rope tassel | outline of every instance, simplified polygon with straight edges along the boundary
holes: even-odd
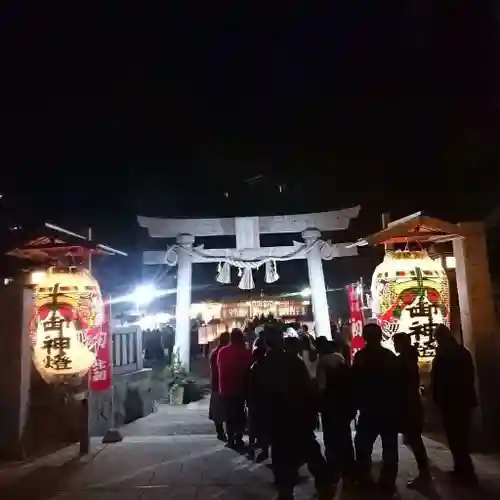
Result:
[[[243,269],[243,274],[238,286],[240,289],[245,290],[249,290],[254,289],[255,286],[253,278],[252,269],[248,268]]]
[[[272,260],[270,260],[265,262],[265,282],[268,283],[273,283],[279,280],[279,275],[277,271],[276,265],[276,261]]]
[[[230,266],[228,262],[224,262],[223,266],[219,261],[218,272],[218,274],[216,278],[216,281],[222,284],[230,284],[231,282],[231,273]]]

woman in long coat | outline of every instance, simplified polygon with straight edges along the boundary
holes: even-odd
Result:
[[[209,358],[211,375],[211,390],[212,388],[209,410],[209,419],[214,422],[218,439],[222,441],[227,441],[227,436],[224,427],[224,423],[226,420],[226,411],[223,397],[222,396],[219,391],[219,374],[217,361],[217,357],[220,349],[229,344],[229,332],[224,332],[220,335],[217,347],[212,351]]]

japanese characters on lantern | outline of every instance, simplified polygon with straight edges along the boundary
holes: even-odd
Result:
[[[69,267],[64,269],[54,268],[47,270],[36,286],[34,292],[34,308],[30,328],[30,336],[33,352],[33,361],[41,376],[48,382],[65,382],[82,377],[88,372],[96,358],[95,352],[102,335],[102,324],[104,313],[103,301],[98,284],[87,270]]]
[[[397,332],[406,332],[411,336],[412,342],[416,347],[421,358],[429,358],[435,355],[436,343],[433,337],[433,330],[437,324],[445,324],[449,326],[449,285],[447,276],[440,259],[436,260],[431,259],[426,251],[404,251],[387,252],[382,263],[375,269],[372,280],[372,311],[382,329],[384,336],[384,345],[393,350],[392,335]]]

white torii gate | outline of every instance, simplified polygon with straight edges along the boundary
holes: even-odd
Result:
[[[164,219],[138,216],[139,226],[148,229],[149,236],[155,238],[176,238],[176,244],[163,251],[145,251],[143,255],[144,265],[156,265],[165,264],[178,266],[177,279],[176,312],[176,349],[178,349],[181,363],[188,369],[190,360],[190,323],[192,268],[192,263],[217,262],[228,262],[239,267],[269,260],[282,260],[307,259],[312,304],[316,335],[331,338],[330,322],[322,261],[338,257],[357,255],[357,247],[348,248],[349,243],[332,244],[321,239],[322,231],[331,231],[348,229],[351,219],[358,217],[360,206],[347,209],[320,213],[278,216],[192,219]],[[293,246],[260,247],[260,234],[283,234],[285,233],[300,233],[305,243],[293,242]],[[205,249],[201,246],[194,247],[195,237],[224,236],[236,235],[236,249]]]

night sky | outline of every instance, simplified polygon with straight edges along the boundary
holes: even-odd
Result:
[[[307,2],[164,2],[165,6],[149,10],[136,2],[113,2],[98,11],[74,2],[35,2],[23,0],[1,10],[0,31],[3,50],[0,95],[2,217],[5,221],[50,220],[78,231],[91,224],[98,239],[137,255],[145,244],[135,221],[135,215],[180,216],[245,215],[318,211],[362,204],[362,215],[355,228],[358,236],[379,228],[381,211],[390,210],[394,218],[419,210],[451,220],[482,218],[498,203],[499,127],[499,16],[487,2],[419,1],[384,2],[343,0],[307,6]],[[345,274],[331,280],[335,285],[363,271],[358,263]],[[122,263],[111,265],[114,280]]]

